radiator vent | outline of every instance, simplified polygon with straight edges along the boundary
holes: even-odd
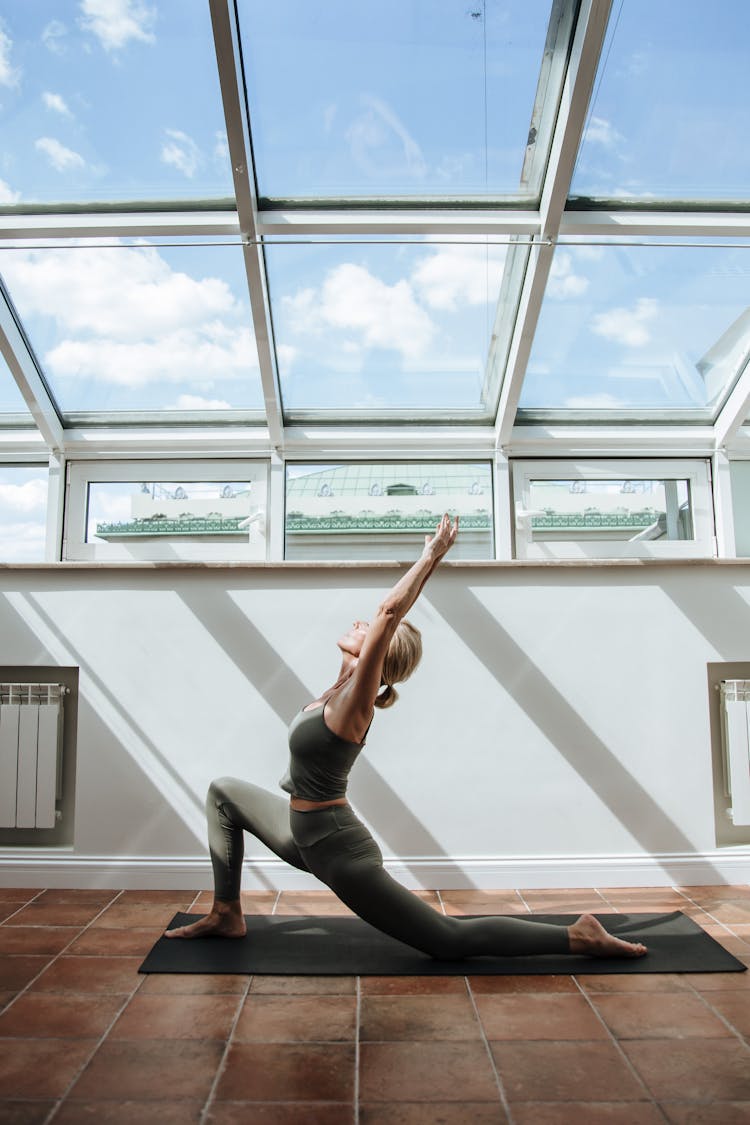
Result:
[[[721,711],[726,793],[731,801],[730,815],[734,825],[750,825],[750,680],[725,680],[720,685],[722,707]]]
[[[1,683],[0,688],[0,827],[35,828],[54,828],[56,823],[56,803],[61,796],[62,707],[66,687],[59,684],[19,683]]]

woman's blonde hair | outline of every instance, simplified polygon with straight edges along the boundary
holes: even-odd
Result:
[[[405,681],[413,673],[420,661],[422,654],[422,643],[420,631],[404,619],[399,625],[391,641],[383,664],[382,681],[384,688],[375,699],[375,706],[381,708],[391,707],[398,697],[394,684]]]

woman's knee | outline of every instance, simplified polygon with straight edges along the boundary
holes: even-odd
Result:
[[[232,799],[232,793],[237,783],[237,779],[227,776],[216,778],[210,783],[206,799],[206,803],[207,807],[219,807],[227,801]]]

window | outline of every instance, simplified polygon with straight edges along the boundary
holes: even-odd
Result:
[[[297,464],[287,466],[286,490],[285,557],[290,560],[313,559],[326,560],[387,559],[414,560],[423,548],[425,535],[433,532],[444,511],[461,518],[461,532],[450,558],[488,559],[493,557],[493,501],[491,467],[488,463],[418,462],[355,463],[331,465]]]
[[[267,466],[265,462],[226,462],[220,463],[175,462],[75,463],[69,467],[69,504],[67,514],[64,557],[68,559],[155,560],[266,560]]]
[[[9,464],[0,464],[0,561],[5,563],[28,562],[43,562],[45,557],[48,475],[47,465]]]
[[[517,558],[564,558],[703,557],[715,554],[708,465],[704,462],[664,462],[520,462],[513,465],[516,548]]]

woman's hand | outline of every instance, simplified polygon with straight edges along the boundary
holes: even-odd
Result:
[[[429,556],[436,562],[444,556],[456,540],[459,527],[459,519],[458,515],[453,522],[448,514],[444,514],[433,536],[427,535],[425,539],[424,553]]]

